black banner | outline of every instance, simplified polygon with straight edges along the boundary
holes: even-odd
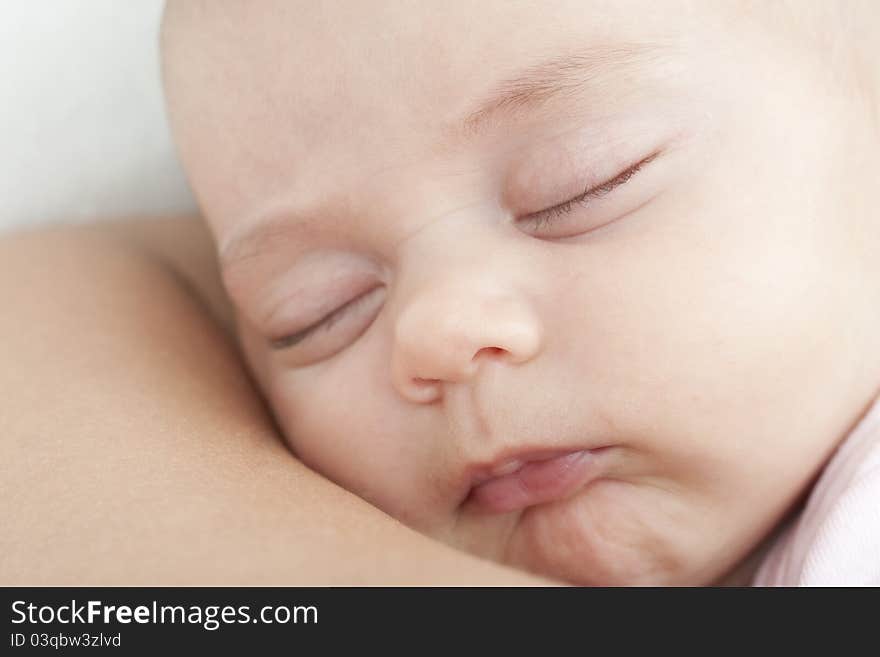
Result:
[[[868,610],[876,609],[877,590],[712,589],[320,588],[71,588],[1,588],[5,633],[0,654],[14,655],[46,650],[82,653],[87,647],[122,654],[184,649],[215,650],[246,650],[274,646],[292,649],[351,650],[352,640],[358,648],[408,647],[418,653],[429,647],[459,652],[475,638],[522,649],[530,644],[544,652],[557,649],[593,650],[609,641],[620,647],[647,641],[653,648],[690,642],[705,632],[727,645],[783,634],[805,638],[828,629],[834,618],[846,617],[851,631]]]

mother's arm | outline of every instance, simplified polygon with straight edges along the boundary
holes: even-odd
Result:
[[[530,584],[541,580],[457,552],[417,534],[303,466],[283,446],[238,357],[228,331],[230,315],[215,271],[209,237],[196,219],[45,229],[0,238],[0,584]]]

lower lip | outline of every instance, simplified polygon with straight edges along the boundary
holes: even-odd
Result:
[[[504,513],[519,510],[527,507],[564,499],[583,486],[597,475],[597,470],[594,453],[589,449],[565,454],[544,460],[527,462],[514,472],[489,479],[473,487],[464,505],[478,511],[488,513]]]

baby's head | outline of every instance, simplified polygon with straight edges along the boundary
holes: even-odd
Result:
[[[786,4],[591,1],[443,3],[172,1],[164,21],[165,79],[174,131],[191,184],[215,238],[245,357],[295,452],[305,463],[413,527],[476,554],[574,582],[608,584],[700,584],[720,581],[755,549],[799,502],[815,475],[880,385],[880,235],[875,81],[864,45],[877,19],[813,8],[800,17]]]

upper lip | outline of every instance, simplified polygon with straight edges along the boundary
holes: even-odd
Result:
[[[466,500],[474,487],[492,479],[513,473],[528,463],[533,462],[547,460],[575,452],[586,451],[596,452],[604,447],[586,447],[582,445],[573,445],[569,447],[539,448],[516,448],[499,453],[489,460],[473,462],[464,469],[461,487],[462,492],[461,499],[462,504]]]

